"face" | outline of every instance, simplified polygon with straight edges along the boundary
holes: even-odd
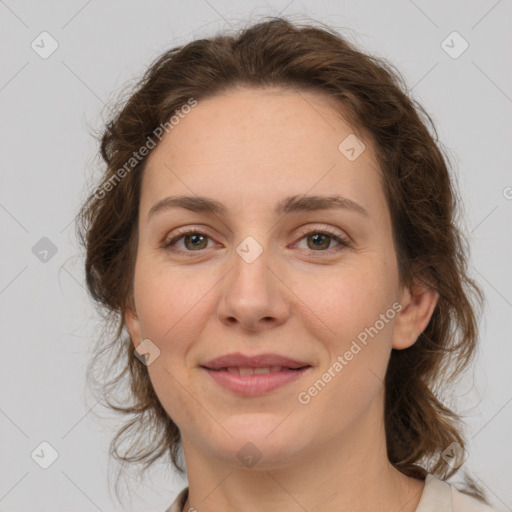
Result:
[[[371,142],[358,135],[365,149],[354,138],[354,130],[334,110],[328,99],[315,92],[237,88],[225,94],[200,101],[162,140],[149,157],[143,179],[140,204],[138,249],[134,279],[134,311],[127,315],[127,326],[136,347],[146,338],[160,353],[148,366],[150,378],[161,403],[180,430],[185,448],[240,466],[248,441],[256,447],[260,467],[277,467],[310,454],[322,444],[349,440],[373,424],[382,423],[383,380],[392,347],[400,350],[411,345],[428,322],[435,303],[400,287],[389,212]],[[224,362],[231,370],[206,370],[211,360],[229,354],[286,356],[306,367],[300,370],[284,369],[273,374],[238,375],[234,362]],[[192,196],[196,201],[182,201],[181,206],[167,200],[172,196]],[[213,211],[197,200],[198,195],[223,208]],[[338,203],[317,201],[337,195]],[[266,360],[259,366],[274,366]]]

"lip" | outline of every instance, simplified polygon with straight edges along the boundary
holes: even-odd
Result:
[[[250,357],[239,353],[225,355],[212,360],[200,367],[220,386],[236,394],[244,396],[255,396],[267,394],[298,379],[312,368],[310,364],[275,354],[263,354]],[[254,368],[268,367],[281,366],[281,370],[270,373],[260,374],[240,375],[227,370],[231,367]]]
[[[309,363],[292,359],[288,357],[277,354],[270,353],[266,353],[253,356],[249,356],[239,353],[233,353],[218,357],[203,364],[202,366],[208,369],[217,370],[230,367],[241,367],[254,368],[272,366],[279,366],[296,369],[306,366],[310,366]]]

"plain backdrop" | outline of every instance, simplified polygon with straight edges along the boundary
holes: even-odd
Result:
[[[511,222],[512,200],[511,148],[512,140],[512,6],[510,0],[458,1],[249,1],[194,0],[190,1],[38,1],[0,0],[0,127],[1,175],[0,214],[2,249],[0,260],[1,342],[0,399],[0,511],[22,512],[121,510],[108,488],[108,444],[118,423],[97,421],[85,388],[85,369],[92,344],[98,336],[98,317],[84,289],[83,262],[73,229],[76,212],[99,169],[91,129],[102,129],[102,113],[126,83],[139,77],[149,63],[164,50],[269,15],[311,18],[330,24],[369,53],[389,59],[401,72],[414,96],[431,115],[454,166],[464,204],[472,254],[470,273],[483,286],[487,300],[481,324],[481,344],[474,374],[465,379],[451,397],[467,420],[468,456],[464,466],[487,491],[497,510],[512,510],[512,327]],[[131,511],[163,511],[187,482],[160,464],[131,499]]]

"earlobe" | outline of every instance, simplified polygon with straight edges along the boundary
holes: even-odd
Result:
[[[128,307],[125,314],[125,326],[129,333],[133,344],[136,346],[140,343],[141,339],[142,341],[140,323],[137,315],[133,308]]]
[[[394,349],[401,350],[412,346],[420,335],[426,328],[436,307],[439,295],[437,291],[430,287],[416,283],[411,289],[404,289],[401,303],[403,307],[396,319],[392,346]]]

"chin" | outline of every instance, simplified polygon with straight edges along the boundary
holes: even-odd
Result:
[[[241,415],[224,422],[223,425],[232,437],[224,432],[222,439],[216,440],[209,439],[208,441],[215,450],[215,456],[225,460],[230,464],[235,464],[237,468],[244,467],[257,470],[276,469],[289,465],[302,451],[308,448],[308,437],[306,432],[292,423],[291,418],[283,419],[287,416],[282,414],[257,413]]]
[[[297,434],[299,427],[292,418],[293,414],[286,418],[288,412],[278,411],[266,412],[262,411],[256,412],[247,412],[227,417],[222,421],[222,425],[227,429],[234,438],[252,441],[256,443],[256,441],[266,444],[278,439],[282,441],[288,440],[289,443]],[[226,439],[231,439],[228,435]]]

